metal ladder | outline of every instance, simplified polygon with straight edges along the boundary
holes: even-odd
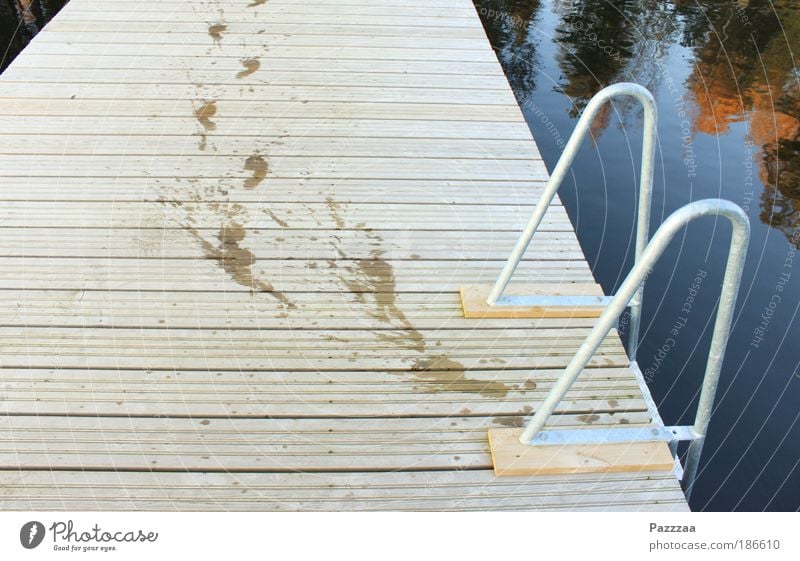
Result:
[[[636,260],[632,269],[614,296],[604,298],[605,309],[592,330],[534,415],[530,417],[520,437],[520,442],[525,445],[538,446],[623,443],[661,441],[669,443],[687,500],[691,494],[712,410],[722,364],[729,336],[734,308],[739,289],[750,232],[749,220],[743,210],[732,202],[719,199],[707,199],[688,204],[670,215],[659,228],[648,243],[649,204],[652,187],[652,160],[655,137],[655,112],[653,99],[647,90],[635,84],[618,84],[604,89],[590,101],[560,159],[542,197],[495,285],[486,303],[497,306],[524,306],[541,297],[531,296],[501,297],[556,192],[594,116],[603,103],[618,95],[633,95],[645,105],[645,136],[637,231]],[[564,397],[626,308],[632,307],[630,361],[635,372],[639,372],[635,359],[641,313],[641,300],[645,279],[678,231],[694,220],[707,216],[723,216],[731,222],[733,230],[712,339],[696,416],[693,426],[664,426],[641,375],[637,374],[656,426],[603,429],[568,429],[544,430],[547,420]],[[681,468],[677,453],[678,441],[690,441],[685,467]],[[567,298],[572,305],[577,297],[551,297],[547,301]]]
[[[575,296],[502,296],[510,280],[572,164],[596,116],[605,104],[618,97],[632,97],[640,102],[644,109],[644,132],[638,203],[638,212],[635,254],[635,260],[639,260],[648,241],[657,127],[657,112],[654,98],[646,88],[634,83],[619,83],[604,88],[591,99],[579,120],[547,183],[540,199],[487,299],[487,305],[502,307],[520,307],[557,305],[570,306],[585,306],[607,305],[610,301],[609,297]],[[631,314],[629,337],[629,353],[631,360],[635,360],[638,347],[638,335],[641,318],[642,291],[638,290],[630,304]]]

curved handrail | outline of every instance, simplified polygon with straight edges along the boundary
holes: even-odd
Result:
[[[657,230],[630,272],[565,370],[540,407],[527,424],[520,437],[520,443],[529,444],[534,439],[615,324],[629,302],[641,289],[647,276],[677,232],[690,222],[699,218],[712,215],[725,217],[732,223],[733,231],[714,329],[703,383],[693,429],[695,435],[689,446],[683,480],[686,496],[690,496],[709,422],[729,334],[749,241],[750,225],[746,214],[739,206],[729,201],[717,199],[706,199],[688,204],[671,214]]]
[[[584,139],[598,113],[607,102],[616,97],[629,96],[638,100],[644,108],[644,134],[642,150],[641,177],[639,197],[635,259],[638,261],[648,241],[652,187],[654,170],[657,118],[655,100],[647,89],[635,83],[619,83],[604,88],[591,99],[579,120],[545,187],[544,192],[497,280],[487,299],[489,305],[494,306],[502,295],[562,182],[573,162]],[[638,343],[638,334],[641,317],[641,293],[631,304],[631,318],[629,336],[629,351],[631,360],[635,360]]]

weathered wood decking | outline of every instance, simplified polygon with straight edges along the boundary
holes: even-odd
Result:
[[[0,469],[0,509],[288,510],[293,509],[475,509],[686,510],[686,502],[672,473],[655,473],[495,478],[485,435],[490,427],[515,426],[542,399],[593,323],[585,319],[463,319],[459,302],[459,286],[493,281],[535,202],[547,173],[470,0],[72,0],[0,78]],[[557,422],[563,425],[647,423],[650,417],[616,334],[612,335],[561,407]],[[515,280],[522,282],[593,281],[566,214],[554,205]]]

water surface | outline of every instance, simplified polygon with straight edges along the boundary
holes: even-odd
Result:
[[[39,30],[66,4],[68,0],[0,0],[0,72],[5,69]]]

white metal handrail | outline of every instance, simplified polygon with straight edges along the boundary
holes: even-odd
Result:
[[[657,230],[628,275],[567,367],[540,407],[527,423],[520,437],[521,444],[534,445],[651,441],[666,441],[672,443],[682,440],[690,440],[682,482],[687,498],[691,494],[712,410],[722,364],[729,336],[735,303],[739,289],[750,233],[749,220],[743,210],[732,202],[719,199],[707,199],[688,204],[671,214]],[[731,222],[733,230],[707,364],[694,425],[690,427],[662,427],[564,430],[542,430],[548,419],[590,360],[631,300],[640,293],[645,279],[678,231],[692,221],[705,216],[723,216]]]
[[[541,305],[540,297],[518,296],[502,296],[508,284],[575,158],[596,116],[605,104],[614,98],[624,96],[636,98],[644,107],[644,134],[642,150],[635,257],[638,262],[648,241],[656,140],[657,112],[654,98],[646,88],[634,83],[619,83],[604,88],[592,98],[581,116],[550,177],[543,194],[487,299],[487,303],[492,306],[522,306]],[[638,337],[641,320],[641,289],[630,302],[631,314],[629,337],[629,357],[635,361],[638,344]],[[563,297],[565,303],[572,305],[597,305],[597,297]],[[601,303],[608,301],[601,298]]]

